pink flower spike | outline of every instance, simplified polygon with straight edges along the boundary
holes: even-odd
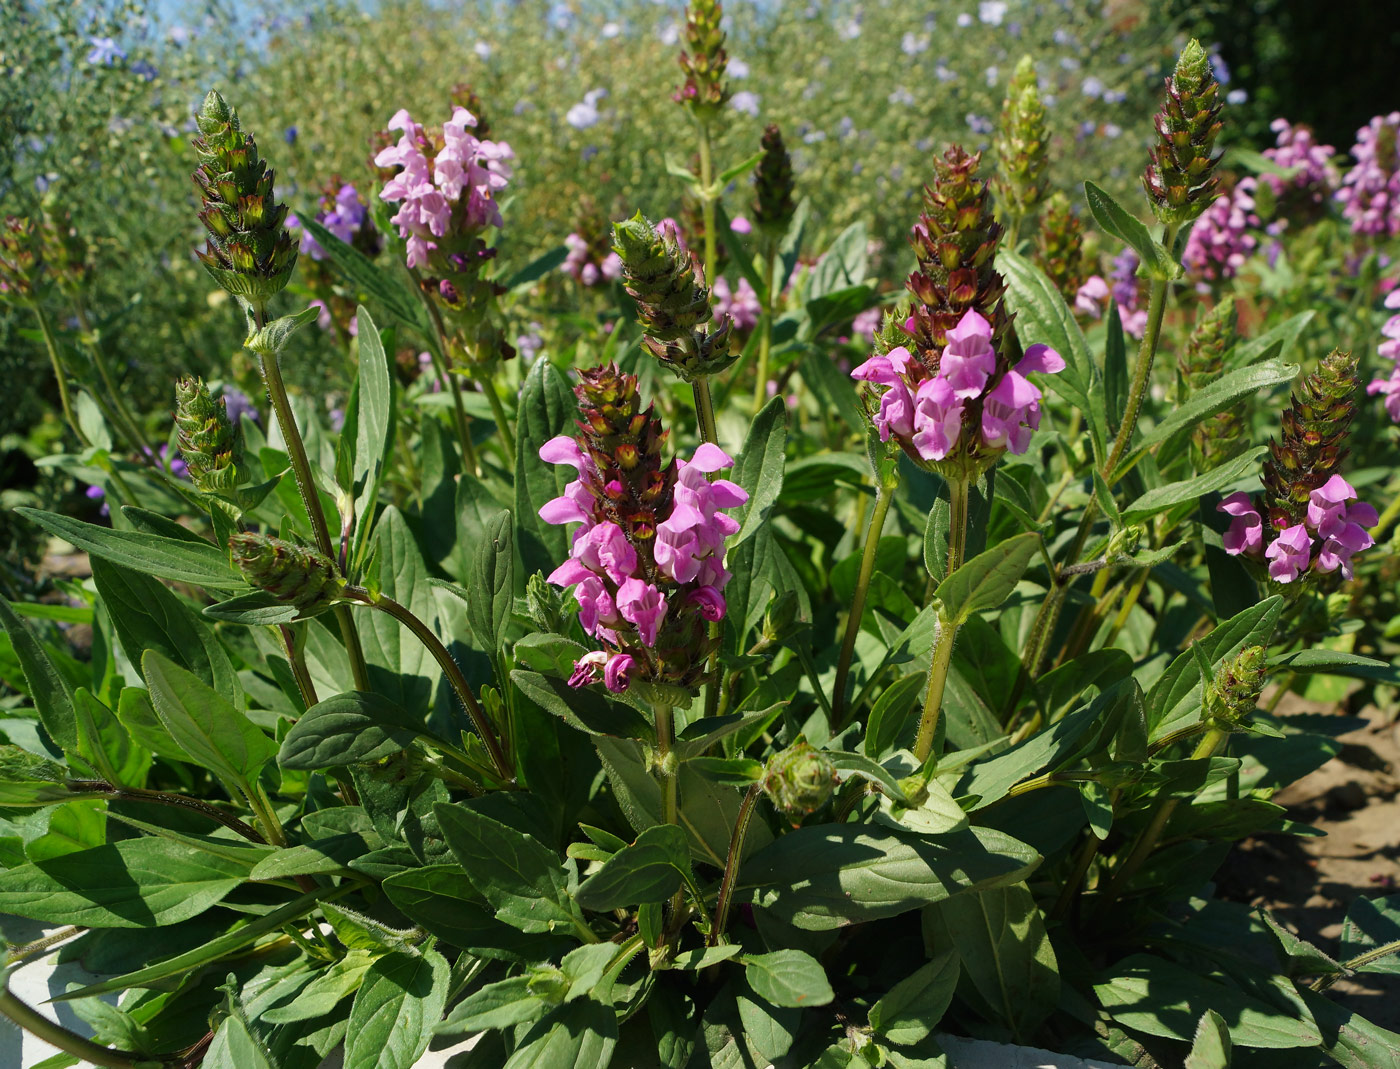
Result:
[[[628,579],[620,586],[616,600],[617,610],[620,616],[635,626],[644,645],[654,647],[659,627],[666,613],[667,605],[666,599],[656,586],[634,577]]]
[[[1346,502],[1356,499],[1356,491],[1340,474],[1334,474],[1321,486],[1311,492],[1306,514],[1308,525],[1315,529],[1321,537],[1328,538],[1335,534],[1344,523],[1343,516]]]
[[[927,461],[937,461],[945,459],[955,445],[960,434],[963,410],[962,401],[956,397],[948,383],[941,376],[924,381],[919,387],[914,403],[912,443],[919,456]]]
[[[713,443],[705,442],[698,447],[687,466],[694,466],[700,471],[708,474],[732,466],[734,462],[722,449]]]
[[[985,443],[992,448],[1005,448],[1014,454],[1022,454],[1028,449],[1032,431],[1039,426],[1040,414],[1038,402],[1042,395],[1037,387],[1014,369],[1007,372],[983,401],[982,436]]]
[[[579,583],[593,576],[593,572],[577,559],[569,558],[555,569],[547,578],[547,583],[566,588]]]
[[[1263,535],[1262,520],[1249,494],[1242,491],[1227,496],[1216,506],[1216,510],[1234,518],[1222,539],[1223,547],[1230,555],[1256,555],[1261,551]]]
[[[542,461],[553,464],[567,464],[578,470],[582,470],[583,456],[576,439],[567,435],[558,435],[540,446],[539,455]]]
[[[1044,343],[1036,343],[1027,348],[1023,357],[1016,367],[1017,372],[1023,375],[1034,373],[1054,374],[1064,370],[1066,363],[1059,353]]]
[[[604,668],[604,681],[608,690],[619,693],[627,690],[630,682],[629,676],[635,664],[635,659],[628,655],[619,653],[609,657]]]
[[[940,362],[940,375],[946,379],[955,396],[965,399],[979,396],[996,366],[996,354],[992,347],[990,324],[976,311],[968,310],[956,326],[947,332],[948,343]]]
[[[1265,551],[1270,577],[1282,584],[1292,583],[1307,567],[1310,561],[1311,540],[1304,524],[1298,524],[1284,529]]]
[[[560,525],[577,522],[587,522],[590,518],[589,513],[572,497],[567,494],[549,501],[539,508],[539,515],[547,524]],[[570,487],[577,484],[571,482]]]
[[[889,357],[885,355],[874,355],[851,371],[850,377],[858,381],[866,381],[889,386],[900,384],[902,379]]]

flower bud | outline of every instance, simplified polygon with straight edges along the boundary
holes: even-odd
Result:
[[[1201,315],[1188,339],[1179,361],[1183,387],[1179,400],[1183,402],[1222,376],[1224,367],[1224,357],[1237,341],[1235,304],[1232,296],[1225,296],[1212,308]],[[1192,459],[1197,472],[1211,471],[1238,454],[1246,445],[1244,411],[1249,399],[1243,398],[1221,413],[1197,424],[1192,433]]]
[[[269,536],[252,533],[238,533],[231,536],[229,544],[236,565],[250,584],[297,608],[302,618],[315,615],[329,608],[340,595],[345,585],[331,560],[315,550]]]
[[[223,398],[213,399],[202,379],[184,378],[176,382],[176,409],[175,418],[178,448],[187,465],[189,476],[197,488],[204,493],[226,495],[235,489],[240,479],[241,443],[239,434],[228,419]]]
[[[1045,196],[1047,185],[1046,173],[1048,165],[1047,146],[1049,134],[1045,109],[1040,99],[1034,63],[1030,56],[1023,56],[1010,83],[993,145],[998,163],[996,183],[997,197],[1006,216],[1013,219],[1020,219],[1032,214]]]
[[[829,800],[838,781],[836,769],[825,753],[814,748],[802,738],[770,759],[762,781],[763,789],[776,808],[796,824],[806,815],[815,811]]]
[[[237,114],[216,91],[210,91],[195,118],[201,136],[194,144],[201,161],[193,176],[202,193],[203,209],[199,216],[209,235],[205,250],[196,253],[216,282],[230,293],[256,303],[264,302],[285,287],[295,266],[297,250],[285,226],[287,207],[274,199],[274,174],[259,156],[254,138],[241,130]]]
[[[1083,224],[1072,208],[1069,198],[1061,192],[1056,192],[1049,197],[1042,212],[1036,247],[1038,265],[1054,283],[1067,303],[1073,304],[1079,289],[1090,276],[1083,247]]]
[[[1267,671],[1267,652],[1262,646],[1250,646],[1241,650],[1237,655],[1222,663],[1215,678],[1207,685],[1205,699],[1205,716],[1217,727],[1228,729],[1253,712],[1264,684]]]
[[[1197,218],[1214,199],[1217,193],[1214,171],[1219,158],[1214,153],[1216,139],[1222,127],[1219,87],[1211,70],[1209,56],[1194,38],[1183,49],[1172,77],[1166,81],[1167,96],[1154,120],[1158,136],[1142,181],[1155,214],[1163,223],[1181,225]]]
[[[776,124],[769,124],[765,129],[761,141],[762,157],[755,169],[753,181],[755,192],[753,211],[754,219],[763,231],[775,238],[785,233],[794,213],[793,194],[794,183],[791,162],[779,128]]]
[[[688,250],[672,235],[661,236],[640,213],[629,220],[614,224],[615,251],[622,260],[626,290],[636,302],[638,318],[645,332],[644,347],[658,360],[688,382],[724,371],[735,359],[728,344],[732,325],[728,320],[712,331],[704,329],[713,321],[708,290],[698,278],[696,266]]]
[[[728,59],[724,46],[726,35],[721,28],[722,6],[717,0],[691,0],[687,9],[685,33],[686,50],[681,51],[679,62],[686,80],[673,94],[673,99],[687,108],[701,122],[713,120],[730,96],[724,77]]]

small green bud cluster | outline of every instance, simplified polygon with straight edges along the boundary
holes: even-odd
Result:
[[[202,379],[188,377],[177,381],[175,419],[178,449],[186,463],[190,477],[196,488],[205,493],[226,496],[236,488],[240,479],[239,465],[242,454],[240,434],[227,417],[224,398],[214,399]]]
[[[836,769],[828,756],[813,747],[802,738],[769,759],[762,782],[762,788],[777,809],[795,824],[800,823],[803,817],[817,810],[829,800],[838,781]]]
[[[274,173],[259,156],[255,139],[242,131],[236,113],[216,91],[210,91],[195,118],[201,136],[194,144],[201,161],[193,176],[202,193],[203,209],[198,216],[208,232],[207,248],[196,253],[216,282],[229,293],[260,304],[284,288],[295,266],[297,252],[285,225],[288,209],[274,199]]]
[[[346,585],[333,562],[318,551],[276,538],[256,533],[236,533],[230,539],[229,545],[235,563],[250,584],[297,608],[302,617],[313,616],[329,608],[340,596]]]
[[[629,220],[614,224],[615,251],[623,261],[625,288],[637,303],[637,316],[645,332],[644,347],[658,360],[688,382],[723,372],[737,357],[730,352],[731,323],[728,319],[713,330],[708,329],[713,319],[709,291],[701,281],[690,253],[672,234],[662,235],[639,213]]]
[[[679,63],[685,75],[685,81],[673,94],[673,99],[686,107],[700,120],[709,121],[719,114],[730,95],[725,79],[728,57],[724,47],[726,35],[721,27],[722,5],[716,0],[691,0],[687,9],[685,33],[686,49],[679,55]]]
[[[1183,402],[1221,377],[1224,369],[1224,357],[1237,342],[1237,316],[1233,297],[1227,295],[1212,308],[1200,315],[1178,362],[1183,386],[1180,399]],[[1212,470],[1240,453],[1246,445],[1244,411],[1248,399],[1243,400],[1211,418],[1197,424],[1192,433],[1192,454],[1195,471],[1202,472]]]
[[[1172,77],[1166,83],[1167,95],[1155,119],[1158,138],[1142,181],[1155,214],[1162,223],[1180,225],[1195,220],[1216,197],[1218,190],[1214,171],[1219,158],[1215,153],[1216,138],[1222,128],[1220,90],[1205,51],[1194,38],[1182,51]]]
[[[1041,215],[1036,247],[1037,263],[1052,281],[1067,303],[1073,304],[1079,289],[1090,275],[1084,248],[1083,223],[1073,210],[1070,200],[1064,193],[1057,191],[1048,198]]]
[[[1033,214],[1045,196],[1048,185],[1047,176],[1048,161],[1047,146],[1049,134],[1045,108],[1040,98],[1034,64],[1030,56],[1022,56],[1009,85],[993,146],[997,159],[996,195],[1005,215],[1013,219],[1021,219]]]
[[[753,209],[754,221],[762,231],[772,237],[778,237],[785,233],[794,214],[793,192],[794,184],[792,165],[779,128],[776,124],[768,124],[761,138],[762,157],[755,169],[753,181],[755,192]]]
[[[1222,663],[1214,679],[1206,687],[1205,717],[1213,727],[1223,730],[1231,730],[1254,711],[1267,674],[1267,652],[1262,646],[1249,646],[1241,650],[1238,654]]]

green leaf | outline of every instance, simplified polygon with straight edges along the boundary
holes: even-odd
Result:
[[[1003,247],[997,254],[996,263],[1008,283],[1007,301],[1017,318],[1017,331],[1024,344],[1045,343],[1060,354],[1067,364],[1059,374],[1045,377],[1044,383],[1054,392],[1086,415],[1095,457],[1103,458],[1108,436],[1103,387],[1082,331],[1055,284],[1031,261]]]
[[[235,590],[247,588],[245,581],[232,567],[223,551],[207,542],[169,537],[131,530],[117,530],[86,523],[69,517],[28,508],[16,508],[16,512],[26,517],[48,532],[93,555],[142,573],[169,580],[217,590]]]
[[[560,244],[540,255],[507,279],[504,283],[506,289],[513,292],[528,287],[563,264],[569,253],[568,247]]]
[[[267,626],[294,622],[299,617],[298,609],[265,591],[258,590],[203,607],[202,614],[206,618],[247,626]]]
[[[9,601],[0,596],[0,620],[23,672],[40,721],[50,738],[62,749],[71,750],[76,747],[78,738],[72,686],[51,660],[38,640],[15,612]]]
[[[407,279],[398,271],[392,271],[378,265],[352,246],[344,242],[309,215],[301,215],[301,222],[352,286],[383,306],[385,310],[404,324],[427,336],[431,331],[420,303],[409,287]]]
[[[568,542],[565,527],[545,523],[537,513],[546,502],[562,495],[565,487],[576,475],[569,466],[547,464],[539,458],[539,450],[546,441],[570,430],[577,413],[575,399],[563,376],[547,359],[535,361],[526,377],[519,399],[515,475],[515,514],[520,541],[521,559],[527,574],[537,571],[549,572],[568,555]]]
[[[964,891],[1022,881],[1040,861],[1034,850],[1000,832],[980,827],[928,838],[873,825],[826,825],[800,828],[781,837],[746,861],[740,872],[740,887],[753,890],[752,902],[785,922],[807,930],[824,930],[900,914]]]
[[[869,1017],[870,1028],[888,1042],[908,1046],[920,1043],[932,1033],[946,1011],[955,991],[960,973],[958,954],[950,950],[940,954],[895,985],[870,1008]]]
[[[446,1020],[437,1025],[434,1031],[441,1035],[464,1035],[489,1029],[502,1029],[536,1020],[544,1015],[551,1004],[532,990],[530,976],[516,976],[487,985],[474,992],[454,1007]]]
[[[151,762],[151,753],[133,741],[132,736],[120,722],[114,712],[84,688],[77,688],[74,707],[78,731],[76,752],[101,778],[117,785],[143,787]]]
[[[146,650],[156,650],[173,663],[191,672],[235,706],[244,704],[244,696],[227,653],[210,628],[192,609],[160,582],[136,571],[96,558],[91,561],[94,581],[101,601],[110,615],[123,651],[131,664],[139,664]]]
[[[572,689],[564,680],[521,670],[513,670],[510,678],[523,694],[542,708],[574,727],[589,734],[644,739],[654,738],[654,731],[650,723],[636,709],[606,697],[595,688]]]
[[[524,1034],[503,1069],[601,1069],[609,1064],[617,1039],[617,1018],[613,1009],[591,999],[581,999],[559,1006]]]
[[[260,1040],[254,1037],[243,1020],[238,1015],[229,1015],[220,1023],[204,1057],[203,1064],[210,1069],[276,1069],[276,1065],[270,1053]]]
[[[1400,670],[1392,663],[1347,652],[1315,647],[1271,658],[1269,663],[1271,669],[1281,669],[1302,674],[1320,674],[1372,680],[1395,686],[1400,684]]]
[[[1316,310],[1310,309],[1292,317],[1269,330],[1251,339],[1241,342],[1227,355],[1226,366],[1230,368],[1246,366],[1271,355],[1281,359],[1287,357],[1317,314]]]
[[[1026,532],[1007,539],[969,561],[940,583],[934,596],[944,607],[944,614],[953,627],[959,626],[974,613],[998,608],[1008,599],[1033,559],[1037,556],[1041,543],[1040,534]]]
[[[1100,228],[1124,242],[1137,253],[1150,278],[1169,280],[1180,276],[1180,269],[1166,249],[1152,237],[1147,227],[1112,198],[1110,194],[1091,182],[1085,182],[1084,186],[1086,198],[1090,211]]]
[[[847,373],[841,371],[829,353],[818,347],[812,346],[807,348],[800,367],[800,372],[803,382],[811,388],[826,408],[840,416],[850,430],[863,438],[867,432],[867,421],[856,391],[854,382]]]
[[[1185,480],[1166,484],[1147,491],[1123,510],[1124,523],[1136,523],[1165,512],[1174,507],[1188,503],[1194,505],[1203,495],[1220,490],[1257,473],[1261,456],[1268,450],[1266,446],[1250,450],[1217,468]]]
[[[1060,979],[1055,954],[1047,935],[1044,920],[1028,887],[1023,882],[953,897],[934,906],[925,914],[926,932],[939,934],[930,940],[934,946],[955,946],[965,974],[996,1020],[1009,1029],[1018,1042],[1026,1043],[1039,1025],[1054,1011],[1060,995]]]
[[[433,948],[417,953],[400,952],[387,954],[375,960],[355,997],[350,1014],[344,1058],[345,1069],[411,1069],[425,1051],[444,1008],[450,987],[450,970],[447,961]]]
[[[534,959],[547,955],[558,941],[547,936],[529,935],[495,919],[485,899],[478,893],[461,868],[455,865],[431,865],[402,871],[385,879],[382,885],[389,900],[413,922],[444,941],[481,957],[511,960]]]
[[[309,1020],[330,1013],[343,1001],[359,989],[373,961],[373,955],[366,949],[352,949],[318,974],[293,1000],[265,1011],[262,1020],[275,1024],[286,1024]]]
[[[142,659],[142,671],[150,691],[152,705],[160,722],[173,739],[197,764],[234,783],[251,786],[261,770],[276,754],[276,746],[266,734],[210,687],[154,650],[149,650]]]
[[[1232,1046],[1225,1019],[1213,1009],[1209,1009],[1201,1016],[1184,1069],[1230,1069]]]
[[[869,241],[866,224],[861,220],[851,224],[836,237],[810,272],[804,294],[808,302],[839,290],[858,285],[864,280],[867,271]]]
[[[383,672],[371,672],[376,691],[409,712],[426,715],[441,676],[439,667],[422,642],[397,620],[382,612],[368,612],[356,617],[368,665]],[[404,605],[431,628],[438,624],[439,608],[428,578],[428,571],[406,519],[396,506],[385,507],[372,537],[372,555],[376,558],[381,592]]]
[[[1111,977],[1093,986],[1098,999],[1111,1018],[1124,1027],[1155,1036],[1191,1041],[1200,1017],[1208,1010],[1216,1010],[1226,1023],[1232,1044],[1247,1047],[1279,1049],[1314,1046],[1323,1039],[1314,1022],[1290,1017],[1273,1004],[1258,999],[1192,970],[1154,956],[1135,954],[1116,964]]]
[[[354,438],[353,486],[349,488],[355,495],[356,528],[354,540],[352,579],[363,564],[363,556],[373,522],[374,506],[391,458],[395,431],[395,380],[377,328],[367,309],[358,305],[356,347],[359,371],[357,382],[357,422]]]
[[[720,173],[715,181],[715,185],[721,189],[730,182],[755,168],[763,158],[764,153],[760,151]]]
[[[487,520],[487,530],[477,544],[471,581],[472,596],[467,606],[467,617],[480,649],[491,654],[501,648],[512,608],[514,595],[514,548],[512,518],[508,511],[502,510]]]
[[[249,316],[249,332],[244,342],[244,347],[253,353],[275,355],[281,352],[292,335],[305,325],[317,319],[321,311],[317,305],[311,305],[299,312],[278,318],[259,328]]]
[[[438,803],[432,808],[449,846],[477,890],[496,908],[498,918],[527,932],[548,932],[559,926],[572,926],[575,917],[564,904],[567,896],[565,872],[556,854],[528,835],[473,810],[470,801],[458,804]]]
[[[373,693],[352,691],[327,698],[306,710],[284,737],[277,758],[283,769],[314,770],[342,767],[360,762],[377,760],[408,748],[418,736],[425,734],[422,724],[393,703]]]
[[[1371,899],[1359,897],[1352,902],[1343,925],[1338,955],[1348,967],[1358,972],[1400,974],[1400,894],[1387,897]],[[1358,958],[1370,959],[1357,963]]]
[[[926,674],[915,674],[902,677],[886,688],[874,705],[870,714],[864,745],[866,755],[878,761],[902,745],[912,745],[916,720],[914,713],[926,685]]]
[[[1175,454],[1198,424],[1233,406],[1237,400],[1292,380],[1298,372],[1298,366],[1276,359],[1231,371],[1193,394],[1185,403],[1174,407],[1168,416],[1139,439],[1136,445],[1120,463],[1109,481],[1115,484],[1155,447],[1161,446],[1157,456],[1160,464]]]
[[[760,524],[766,521],[782,489],[784,472],[784,456],[787,433],[787,408],[782,397],[773,397],[754,418],[732,473],[733,480],[749,494],[749,501],[732,511],[733,518],[742,525],[730,543],[731,550],[753,534]]]
[[[748,955],[743,958],[746,979],[751,989],[762,998],[778,1007],[806,1007],[827,1005],[835,997],[820,962],[801,950],[787,949],[764,954]]]
[[[580,885],[574,896],[581,907],[597,911],[605,911],[652,902],[665,902],[681,885],[683,876],[689,872],[689,849],[686,834],[680,827],[670,824],[660,824],[641,832],[635,841],[610,857],[601,868]]]
[[[70,924],[96,928],[147,928],[175,924],[196,916],[223,899],[248,877],[249,865],[206,853],[192,853],[187,847],[163,838],[136,838],[82,850],[0,871],[0,911],[58,924]]]

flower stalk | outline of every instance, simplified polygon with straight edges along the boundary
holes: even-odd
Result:
[[[838,659],[832,703],[832,725],[837,731],[846,724],[846,695],[849,673],[856,641],[860,630],[869,584],[873,575],[880,537],[894,498],[896,483],[893,478],[882,480],[877,490],[874,506],[866,533],[864,550]]]

